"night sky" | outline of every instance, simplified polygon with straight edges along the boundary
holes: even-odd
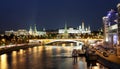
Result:
[[[117,12],[117,8],[116,6],[120,1],[120,0],[0,0],[0,31],[11,30],[25,29],[29,30],[30,25],[31,26],[35,26],[33,25],[36,24],[38,30],[42,30],[42,28],[49,29],[53,29],[64,28],[65,20],[67,23],[68,27],[72,27],[75,28],[82,24],[80,23],[83,21],[85,22],[85,26],[86,26],[90,25],[92,30],[97,30],[101,28],[103,24],[102,21],[102,17],[107,15],[107,12],[112,9],[115,9]]]

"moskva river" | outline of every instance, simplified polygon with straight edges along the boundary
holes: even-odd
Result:
[[[69,46],[37,46],[35,47],[22,50],[24,49],[20,49],[19,51],[12,51],[12,52],[0,55],[0,69],[109,69],[105,67],[97,62],[91,63],[90,61],[89,63],[87,62],[85,57],[83,56],[77,58],[77,62],[74,62],[73,58],[69,56],[71,56],[71,47]]]

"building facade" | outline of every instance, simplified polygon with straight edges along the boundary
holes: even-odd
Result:
[[[119,44],[117,48],[117,54],[120,58],[120,2],[117,6],[118,12],[118,44]]]
[[[104,38],[105,36],[104,41],[107,42],[108,42],[108,35],[109,29],[108,31],[109,26],[108,21],[108,17],[104,16],[103,18],[103,22],[104,28],[103,26],[104,30]]]
[[[103,17],[104,31],[104,41],[108,43],[109,45],[107,46],[112,47],[114,47],[112,46],[117,45],[118,41],[118,20],[117,22],[118,17],[118,13],[112,9],[112,10],[109,11],[107,15],[108,16]]]
[[[118,35],[119,37],[118,36],[119,40],[119,45],[120,43],[120,2],[117,6],[118,12]]]
[[[9,31],[5,31],[5,35],[10,36],[12,34],[17,35],[15,36],[25,35],[29,35],[36,36],[45,35],[46,33],[44,28],[43,31],[38,31],[36,27],[36,26],[35,24],[34,29],[32,29],[31,25],[29,30],[30,31],[28,31],[24,29],[20,29],[16,31],[11,30]]]
[[[29,34],[29,35],[38,36],[47,34],[46,33],[45,29],[42,30],[44,31],[38,31],[36,25],[34,25],[34,29],[33,30],[31,26],[30,25]]]
[[[59,29],[58,32],[60,34],[62,34],[66,32],[66,30],[69,35],[69,33],[76,34],[82,34],[86,33],[90,34],[91,33],[90,26],[85,28],[84,23],[83,21],[82,23],[82,27],[81,25],[77,28],[76,29],[72,28],[67,28],[67,25],[65,23],[65,28],[63,29]]]
[[[12,31],[14,30],[6,31],[5,30],[5,35],[10,36],[12,34],[17,36],[24,35],[29,35],[29,32],[27,30],[23,29],[19,29],[18,31]]]

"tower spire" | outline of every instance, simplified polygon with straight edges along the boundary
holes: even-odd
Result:
[[[36,24],[34,26],[34,35],[36,36],[37,35],[37,31]]]
[[[63,29],[65,29],[64,33],[68,33],[67,30],[67,22],[65,20],[65,28]]]
[[[88,30],[90,31],[90,26],[88,26]]]
[[[84,30],[84,21],[82,21],[82,30]]]
[[[68,36],[67,25],[66,20],[65,22],[65,26],[63,36],[63,38],[68,38]]]
[[[34,31],[37,32],[36,23],[34,26]]]
[[[29,34],[32,35],[32,31],[33,33],[32,28],[32,27],[30,25]]]

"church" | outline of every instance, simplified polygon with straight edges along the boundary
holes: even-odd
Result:
[[[84,22],[82,22],[82,26],[80,25],[77,29],[71,28],[67,28],[67,24],[65,24],[65,28],[63,29],[59,29],[58,32],[60,34],[67,33],[78,34],[82,34],[86,33],[90,34],[91,33],[90,26],[86,27],[84,26]]]
[[[45,29],[44,27],[43,31],[38,31],[36,27],[36,25],[34,25],[34,29],[33,30],[31,26],[30,25],[29,34],[30,35],[37,36],[41,35],[45,35],[46,34]]]

